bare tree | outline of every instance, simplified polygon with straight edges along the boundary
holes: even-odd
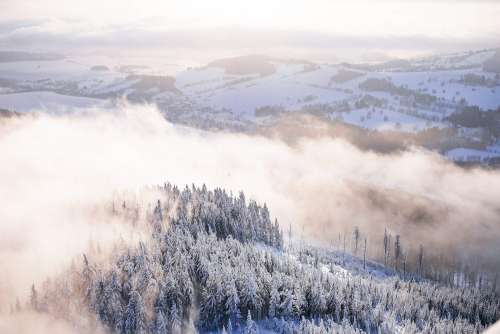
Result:
[[[389,237],[387,233],[387,229],[385,229],[384,232],[383,246],[384,248],[384,265],[387,266],[387,261],[389,246]]]
[[[423,247],[421,244],[419,248],[418,261],[418,273],[419,275],[423,275],[423,260],[424,252]]]
[[[358,247],[360,236],[360,232],[358,227],[356,226],[354,229],[353,233],[354,243],[354,254],[357,255]]]
[[[366,260],[367,244],[367,239],[365,236],[364,241],[364,246],[363,263],[363,268],[366,269]]]
[[[403,261],[403,278],[406,278],[406,273],[407,257],[407,252],[404,252]]]
[[[35,311],[39,311],[38,293],[35,287],[34,283],[33,283],[31,288],[30,301],[30,305],[31,309]]]
[[[396,235],[394,247],[395,247],[394,252],[395,260],[394,258],[395,264],[395,268],[397,272],[398,270],[398,263],[400,258],[402,254],[402,250],[400,238],[400,235]]]
[[[343,264],[345,267],[345,260],[346,244],[346,236],[344,233],[343,246]]]

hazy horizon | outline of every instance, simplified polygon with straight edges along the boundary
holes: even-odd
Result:
[[[143,54],[165,56],[166,61],[180,62],[184,65],[202,64],[217,58],[258,53],[273,56],[285,56],[321,62],[356,61],[373,61],[496,47],[500,46],[500,25],[497,19],[500,15],[500,4],[495,1],[408,1],[380,1],[358,0],[350,2],[317,0],[306,3],[302,1],[254,1],[250,3],[221,0],[208,2],[196,1],[131,1],[125,6],[119,1],[100,2],[93,0],[68,6],[62,0],[52,0],[42,2],[5,0],[0,5],[0,47],[5,50],[20,50],[58,53],[76,55],[122,55],[126,52],[138,57]]]

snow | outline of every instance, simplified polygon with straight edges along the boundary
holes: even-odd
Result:
[[[413,62],[419,65],[423,65],[438,69],[448,69],[468,67],[481,67],[484,62],[490,58],[495,54],[495,50],[485,50],[483,51],[474,51],[458,53],[443,55],[427,57],[413,60],[415,61]]]
[[[447,94],[448,100],[453,93],[456,95],[456,100],[465,99],[469,105],[474,105],[479,107],[484,110],[495,109],[500,108],[500,87],[495,88],[479,87],[474,87],[466,86],[458,84],[450,84],[447,89],[449,93]]]
[[[66,60],[59,60],[57,61],[34,61],[18,62],[0,63],[0,77],[5,78],[9,78],[21,80],[31,80],[50,79],[54,80],[63,79],[67,79],[72,76],[81,74],[89,71],[89,68],[79,64]]]
[[[53,61],[34,61],[22,62],[0,63],[0,77],[19,80],[33,80],[31,81],[49,79],[54,81],[63,80],[73,80],[77,81],[88,80],[93,80],[97,78],[104,80],[114,79],[118,75],[116,72],[108,71],[93,71],[89,68],[93,65],[80,63],[67,59],[63,60]],[[119,76],[123,76],[121,73]]]
[[[449,127],[446,117],[457,110],[462,99],[469,105],[476,105],[484,110],[500,108],[500,85],[494,86],[494,75],[482,71],[481,63],[492,56],[494,51],[485,51],[457,54],[410,60],[411,65],[420,67],[422,71],[366,71],[356,70],[361,76],[343,83],[332,82],[331,78],[341,70],[350,70],[342,65],[295,63],[273,61],[277,72],[266,76],[255,74],[239,75],[227,74],[223,69],[209,66],[179,71],[175,76],[175,86],[182,94],[176,94],[154,90],[137,91],[132,87],[137,81],[127,79],[128,74],[120,72],[120,64],[109,57],[72,57],[61,60],[4,63],[0,64],[0,79],[15,80],[15,85],[8,82],[0,89],[0,94],[7,94],[0,98],[1,107],[23,111],[42,108],[56,104],[79,107],[95,104],[96,100],[83,97],[107,96],[111,98],[117,94],[135,93],[134,98],[157,104],[162,111],[179,110],[195,120],[211,119],[219,124],[232,124],[243,122],[247,124],[271,124],[276,116],[256,117],[255,110],[262,107],[281,107],[284,111],[319,110],[326,117],[363,128],[382,131],[395,130],[406,132],[415,132],[434,127],[442,128]],[[439,100],[429,105],[414,105],[405,98],[394,96],[387,92],[368,92],[360,89],[359,84],[369,78],[387,79],[396,86],[406,87],[416,92],[435,96]],[[487,77],[491,87],[465,85],[460,81],[466,73]],[[383,107],[355,109],[354,104],[366,95],[378,98],[383,103]],[[139,72],[154,74],[163,73],[162,69],[174,65],[166,63],[153,64],[147,63],[148,66],[135,66]],[[347,113],[332,111],[329,107],[337,107],[346,103],[354,110]],[[12,94],[26,89],[47,92],[22,95]],[[107,66],[110,71],[92,71],[91,67],[97,65]],[[82,97],[78,98],[60,97],[61,93]]]
[[[347,82],[329,87],[331,77],[337,73],[341,66],[322,65],[311,71],[304,72],[302,64],[277,64],[277,73],[266,77],[252,76],[227,76],[222,69],[210,68],[181,72],[177,78],[177,86],[199,105],[207,106],[214,110],[226,110],[254,121],[253,114],[256,109],[265,106],[279,106],[290,111],[298,110],[309,104],[330,104],[342,101],[352,101],[354,96],[360,96],[367,93],[359,90],[358,85],[368,77],[390,79],[396,86],[404,86],[419,92],[436,96],[442,100],[442,106],[432,107],[428,110],[419,109],[402,111],[384,110],[383,114],[374,113],[368,120],[369,110],[358,109],[339,118],[347,123],[369,129],[386,130],[398,130],[408,132],[414,132],[434,127],[442,128],[449,125],[445,122],[436,121],[449,115],[453,110],[452,106],[456,105],[463,97],[469,105],[476,105],[483,109],[495,109],[500,106],[500,95],[495,88],[466,86],[457,82],[467,73],[484,74],[476,69],[437,71],[407,72],[373,72]],[[385,99],[396,109],[400,109],[398,101],[388,93],[380,92],[370,92],[370,95]],[[330,115],[331,118],[339,119],[338,115]]]
[[[486,147],[486,150],[491,153],[500,154],[500,141],[498,141],[494,144],[490,145]]]
[[[393,83],[399,86],[406,86],[410,89],[419,91],[422,93],[429,94],[450,101],[454,100],[457,102],[464,98],[469,105],[475,105],[486,110],[500,108],[500,87],[467,86],[458,82],[464,75],[469,74],[486,75],[480,70],[451,70],[449,71],[434,71],[412,72],[384,72],[378,74],[377,78],[389,77]]]
[[[207,68],[200,70],[190,70],[180,73],[176,78],[176,86],[181,89],[197,102],[215,109],[226,109],[241,115],[253,116],[255,109],[265,106],[281,106],[291,110],[297,109],[306,104],[303,98],[314,97],[314,103],[332,103],[349,97],[344,93],[326,88],[330,77],[335,71],[325,67],[327,71],[317,70],[303,73],[304,64],[276,64],[277,72],[271,75],[262,77],[257,75],[231,76],[225,75],[223,69],[213,68]],[[322,84],[326,87],[318,87]]]
[[[192,69],[184,71],[180,73],[176,76],[176,86],[180,89],[193,90],[194,86],[196,90],[212,88],[214,87],[214,83],[219,84],[224,83],[224,76],[225,78],[224,70],[217,68],[210,68],[209,67],[202,69]]]
[[[494,152],[496,151],[482,150],[467,148],[456,148],[446,152],[446,156],[451,160],[456,161],[482,161],[486,159],[500,157],[500,151]]]
[[[43,110],[52,112],[66,110],[74,108],[87,108],[99,106],[103,106],[107,103],[105,100],[83,97],[77,97],[58,94],[51,92],[26,92],[24,93],[4,94],[0,96],[0,109],[7,109],[13,111],[21,112],[38,111]]]
[[[338,67],[336,66],[320,65],[319,69],[311,71],[299,73],[295,74],[295,78],[307,84],[314,85],[323,86],[327,87],[330,82],[331,77],[335,75],[338,71]]]
[[[369,109],[365,108],[355,110],[342,114],[340,120],[346,123],[368,129],[385,130],[398,130],[408,132],[415,132],[434,127],[440,128],[445,126],[442,123],[434,122],[402,113],[397,111],[387,110],[379,110],[374,112]]]

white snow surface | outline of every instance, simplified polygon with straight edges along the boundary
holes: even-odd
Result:
[[[482,161],[486,159],[500,157],[500,149],[496,148],[495,151],[491,150],[482,150],[467,148],[456,148],[446,152],[446,156],[451,160],[456,161]]]
[[[112,98],[133,93],[138,101],[143,95],[145,101],[155,103],[165,110],[171,110],[170,104],[180,106],[182,112],[191,112],[201,118],[209,116],[220,123],[242,121],[256,124],[271,121],[274,116],[256,117],[255,110],[264,107],[276,107],[287,112],[303,110],[312,111],[322,108],[325,117],[367,129],[376,130],[397,130],[407,132],[415,132],[435,127],[442,128],[451,126],[445,119],[462,103],[479,106],[483,110],[500,108],[500,78],[495,78],[495,74],[483,72],[481,64],[494,55],[495,50],[487,50],[409,60],[413,65],[423,67],[421,71],[401,70],[381,71],[352,69],[343,65],[319,64],[313,66],[309,63],[272,61],[277,71],[270,75],[248,74],[242,75],[228,74],[221,68],[207,66],[178,71],[175,76],[175,86],[180,92],[161,91],[151,86],[139,91],[133,86],[141,80],[128,78],[130,71],[145,74],[164,73],[163,68],[170,66],[167,59],[164,64],[138,64],[126,68],[108,58],[69,57],[62,60],[0,63],[0,100],[0,107],[17,111],[28,111],[38,109],[50,109],[56,105],[79,108],[98,105],[101,101],[91,97],[103,97]],[[437,102],[430,106],[413,106],[403,98],[386,92],[361,90],[359,84],[370,78],[384,79],[399,87],[404,87],[418,93],[436,96]],[[461,80],[467,73],[487,78],[490,83],[486,86],[462,84]],[[354,107],[357,101],[368,95],[383,101],[383,107]],[[336,83],[331,78],[340,71],[357,71],[360,76],[342,83]],[[352,111],[340,112],[334,108],[347,103]],[[97,65],[106,65],[108,70],[99,72],[90,68]],[[453,157],[462,153],[451,153]]]
[[[88,108],[107,105],[107,101],[99,99],[92,98],[63,95],[51,92],[23,92],[25,93],[0,94],[0,109],[5,109],[18,112],[43,111],[54,112],[59,112],[67,110],[72,110],[76,108]]]

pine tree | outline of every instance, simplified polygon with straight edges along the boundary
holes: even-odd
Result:
[[[163,228],[162,223],[163,225],[163,211],[162,209],[160,200],[157,200],[157,203],[154,209],[153,214],[153,218],[152,223],[154,232],[154,236],[157,238],[161,235]]]
[[[286,317],[291,317],[293,314],[293,295],[291,291],[292,290],[287,290],[284,295],[284,299],[280,307],[282,311],[282,315]]]
[[[368,275],[343,275],[337,266],[341,255],[326,249],[304,245],[298,249],[283,252],[276,249],[276,226],[270,223],[266,211],[253,202],[248,207],[222,190],[204,192],[192,187],[179,192],[176,187],[164,186],[159,191],[165,191],[164,218],[169,220],[169,229],[162,231],[160,237],[141,242],[138,247],[117,248],[114,266],[104,266],[86,257],[81,272],[74,267],[65,278],[44,283],[38,291],[32,286],[30,303],[55,315],[80,319],[80,315],[60,313],[61,309],[67,307],[68,313],[80,308],[72,302],[81,303],[112,333],[129,333],[212,332],[226,328],[230,334],[234,323],[238,333],[260,329],[252,319],[263,319],[262,324],[279,333],[296,333],[301,329],[308,333],[411,332],[426,332],[475,333],[482,330],[498,318],[500,305],[497,296],[489,289],[494,287],[493,276],[488,276],[488,289],[476,289],[474,282],[486,279],[486,273],[474,277],[469,266],[460,278],[462,289],[451,289],[428,280],[401,281],[397,278],[373,279]],[[400,254],[389,252],[391,236],[385,231],[384,258],[395,256],[406,273],[406,255],[398,235],[394,247]],[[195,326],[189,311],[194,305],[195,299],[201,306]],[[440,273],[440,268],[429,266],[428,271],[449,281],[451,276],[447,273]],[[240,325],[239,312],[246,313],[249,326]],[[183,207],[180,219],[169,205]],[[140,216],[151,218],[153,203]],[[96,331],[88,321],[81,331]],[[367,241],[366,237],[362,264],[366,266]],[[134,202],[127,202],[128,207],[139,207]],[[250,233],[245,232],[250,225],[254,226]],[[283,317],[282,323],[271,318]]]
[[[258,287],[255,276],[252,272],[248,272],[245,276],[244,281],[245,282],[241,292],[242,296],[241,297],[242,305],[244,305],[244,310],[250,311],[254,311],[259,315],[261,303],[260,297],[258,293]]]
[[[292,311],[294,316],[299,317],[302,313],[304,304],[305,304],[303,295],[302,290],[297,284],[294,288],[292,298]]]
[[[137,291],[133,290],[130,294],[130,299],[128,304],[125,316],[124,329],[125,334],[142,334],[147,332],[145,313],[144,307],[141,296]]]
[[[238,323],[241,317],[240,312],[239,306],[240,300],[238,295],[237,290],[233,281],[227,284],[228,286],[226,289],[226,300],[225,305],[226,309],[226,313],[231,321],[235,323]]]
[[[171,333],[176,334],[180,334],[182,331],[182,323],[178,313],[177,306],[175,302],[174,302],[171,307],[170,312],[170,323]]]
[[[168,327],[167,322],[165,318],[165,316],[162,310],[158,308],[155,321],[153,331],[154,334],[163,334],[167,333]]]
[[[276,285],[277,283],[273,280],[271,288],[270,299],[269,304],[268,317],[271,319],[277,316],[279,311],[280,301],[280,295],[279,293]]]
[[[30,298],[30,305],[31,309],[35,311],[39,311],[38,293],[36,289],[34,284],[32,284]]]
[[[257,327],[255,323],[252,319],[252,317],[250,311],[248,311],[247,316],[246,325],[243,333],[246,334],[257,334],[258,332]]]

